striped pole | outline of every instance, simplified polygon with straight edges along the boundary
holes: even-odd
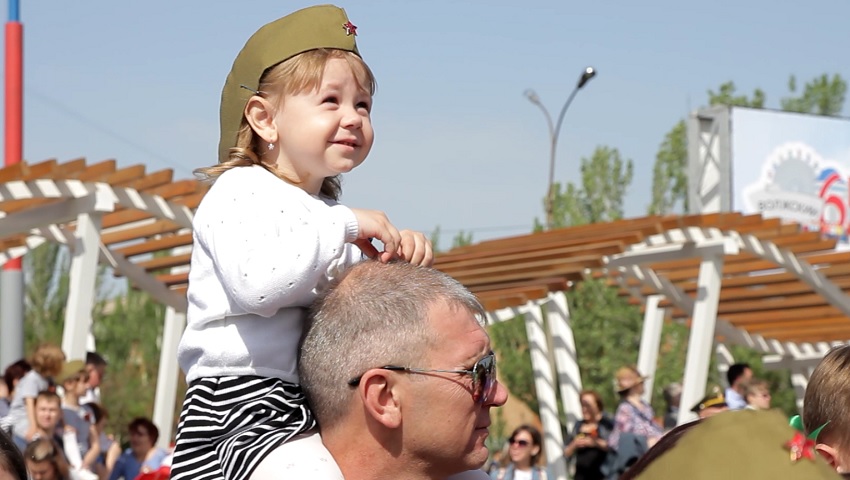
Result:
[[[8,167],[22,161],[23,125],[23,27],[19,19],[19,0],[9,0],[9,18],[5,30],[5,149],[4,165]],[[21,258],[7,261],[3,268],[0,279],[0,368],[4,368],[11,363],[23,357],[23,300],[24,296],[22,266]]]

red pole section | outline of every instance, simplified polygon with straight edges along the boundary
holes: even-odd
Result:
[[[18,21],[10,21],[6,23],[5,34],[5,149],[4,165],[8,166],[22,162],[23,124],[23,25]],[[4,266],[4,270],[21,270],[21,258],[8,261]]]

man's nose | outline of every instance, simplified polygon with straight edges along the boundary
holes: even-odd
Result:
[[[488,402],[486,406],[490,407],[491,406],[499,407],[503,406],[506,402],[508,398],[508,392],[506,387],[500,382],[496,381],[495,387],[495,391],[491,398]]]

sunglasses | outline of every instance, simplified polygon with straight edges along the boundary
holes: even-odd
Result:
[[[530,442],[526,440],[520,439],[521,440],[510,439],[509,442],[510,445],[517,445],[521,447],[526,447],[530,445]]]
[[[483,404],[489,402],[493,397],[495,391],[496,381],[496,361],[493,351],[477,361],[470,370],[423,369],[419,368],[388,365],[376,368],[385,370],[396,371],[415,374],[434,373],[434,372],[464,374],[472,377],[472,394],[475,401]],[[362,378],[362,375],[348,380],[348,385],[352,387],[358,386]]]

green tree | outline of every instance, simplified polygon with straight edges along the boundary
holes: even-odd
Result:
[[[826,73],[806,83],[800,95],[781,99],[782,110],[801,113],[810,113],[828,116],[838,116],[842,111],[847,90],[847,82],[837,73],[830,78]],[[796,78],[792,75],[789,80],[788,87],[791,94],[796,94]]]
[[[493,346],[493,350],[497,353],[499,361],[499,377],[510,390],[512,395],[522,401],[534,411],[538,411],[538,402],[534,382],[534,374],[531,361],[524,318],[520,316],[513,319],[497,323],[489,326],[489,332]]]
[[[47,242],[28,252],[23,259],[22,266],[25,279],[25,289],[24,312],[25,320],[24,333],[26,354],[32,351],[38,344],[47,342],[61,345],[65,311],[69,289],[69,272],[70,258],[66,247]]]
[[[709,106],[720,105],[737,106],[755,108],[764,108],[765,98],[765,93],[759,88],[755,89],[751,97],[744,95],[736,95],[736,88],[733,81],[729,81],[720,85],[717,92],[708,90]]]
[[[684,120],[680,120],[666,136],[657,153],[653,171],[652,199],[648,211],[648,215],[662,215],[675,211],[677,206],[681,204],[681,211],[689,212],[687,193],[688,184],[687,173],[687,145],[686,124]]]
[[[439,247],[441,234],[441,228],[438,224],[432,231],[429,237],[429,241],[431,242],[434,253],[437,253],[441,251]]]
[[[618,290],[607,286],[604,280],[584,280],[568,293],[568,303],[571,314],[572,325],[581,372],[583,387],[593,389],[599,392],[607,406],[616,405],[615,393],[612,387],[615,372],[619,367],[636,363],[640,340],[641,326],[641,314],[637,307],[629,305],[623,298],[619,297]]]
[[[473,238],[472,232],[465,232],[464,230],[460,230],[453,238],[452,244],[452,248],[456,248],[472,244]]]
[[[109,412],[109,428],[116,433],[123,433],[131,419],[138,416],[151,417],[154,400],[159,362],[165,307],[151,299],[147,293],[131,289],[121,296],[102,301],[103,312],[94,319],[93,330],[97,343],[98,350],[109,362],[108,373],[101,386],[102,400]]]
[[[561,184],[556,182],[554,186],[553,221],[554,228],[622,219],[625,193],[633,178],[633,164],[631,160],[624,160],[618,149],[605,146],[598,146],[589,159],[585,157],[581,159],[581,188],[568,181],[565,191],[561,191]],[[540,228],[539,220],[535,220],[536,226]]]

